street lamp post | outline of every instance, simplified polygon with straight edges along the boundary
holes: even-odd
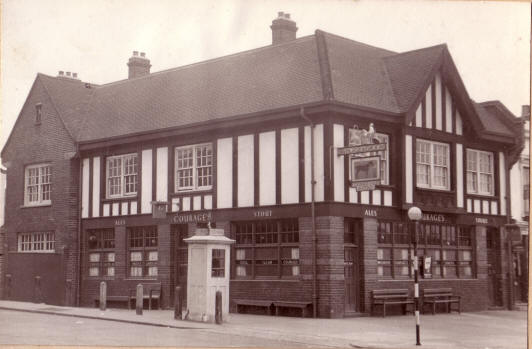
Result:
[[[421,345],[420,340],[420,329],[419,306],[419,282],[418,278],[419,270],[418,272],[419,267],[417,251],[418,246],[418,222],[422,217],[422,211],[418,207],[412,206],[408,211],[408,216],[411,221],[414,221],[414,261],[413,259],[414,267],[414,306],[416,322],[416,345]]]

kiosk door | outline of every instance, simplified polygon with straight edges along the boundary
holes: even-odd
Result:
[[[500,290],[500,282],[497,276],[499,273],[500,267],[498,261],[498,249],[500,245],[500,241],[498,232],[497,228],[488,227],[486,231],[487,264],[488,270],[488,294],[490,306],[501,306],[502,304],[501,294],[502,290]]]
[[[345,288],[345,308],[346,312],[352,312],[357,311],[358,297],[359,297],[358,292],[358,247],[344,247],[344,266]]]

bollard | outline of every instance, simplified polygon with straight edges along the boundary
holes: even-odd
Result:
[[[222,324],[223,320],[222,315],[222,295],[221,291],[216,291],[215,306],[215,320],[216,324]]]
[[[136,290],[136,314],[138,315],[142,315],[143,311],[143,288],[142,284],[138,284]]]
[[[175,289],[174,309],[174,319],[181,319],[182,309],[181,286],[176,286]]]
[[[101,311],[105,311],[106,309],[107,288],[105,281],[102,281],[100,284],[99,304],[99,307]]]
[[[12,275],[10,274],[6,274],[6,299],[8,299],[8,301],[11,297],[11,281]]]
[[[35,276],[34,291],[34,302],[36,303],[40,303],[42,302],[41,287],[41,277],[39,276]]]

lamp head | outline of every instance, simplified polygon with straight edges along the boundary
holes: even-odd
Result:
[[[409,207],[408,213],[407,213],[410,220],[417,221],[421,219],[422,217],[422,213],[421,209],[415,206],[414,206],[410,208]]]

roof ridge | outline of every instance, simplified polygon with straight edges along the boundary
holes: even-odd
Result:
[[[315,32],[318,63],[322,85],[322,93],[324,100],[334,100],[334,90],[331,72],[328,49],[326,39],[323,31],[316,30]]]
[[[432,46],[426,47],[408,51],[397,53],[393,55],[387,56],[382,57],[382,59],[392,59],[398,56],[402,56],[415,53],[418,53],[422,51],[426,51],[438,48],[445,49],[443,48],[447,47],[447,44],[443,43],[444,44],[440,44]]]
[[[321,30],[322,29],[316,29],[316,32],[320,32],[333,37],[341,39],[363,46],[374,49],[376,49],[390,53],[394,54],[398,54],[396,52],[372,45],[362,42],[348,38],[335,34]]]
[[[108,87],[132,81],[136,81],[150,78],[157,75],[161,75],[165,73],[182,70],[209,63],[211,63],[227,59],[233,57],[241,56],[269,49],[276,47],[287,46],[295,43],[296,42],[300,42],[314,38],[316,36],[313,34],[305,36],[284,43],[273,45],[272,44],[265,46],[260,47],[239,52],[213,58],[198,62],[188,64],[155,72],[139,77],[132,79],[124,79],[104,84],[99,85],[98,88]]]

